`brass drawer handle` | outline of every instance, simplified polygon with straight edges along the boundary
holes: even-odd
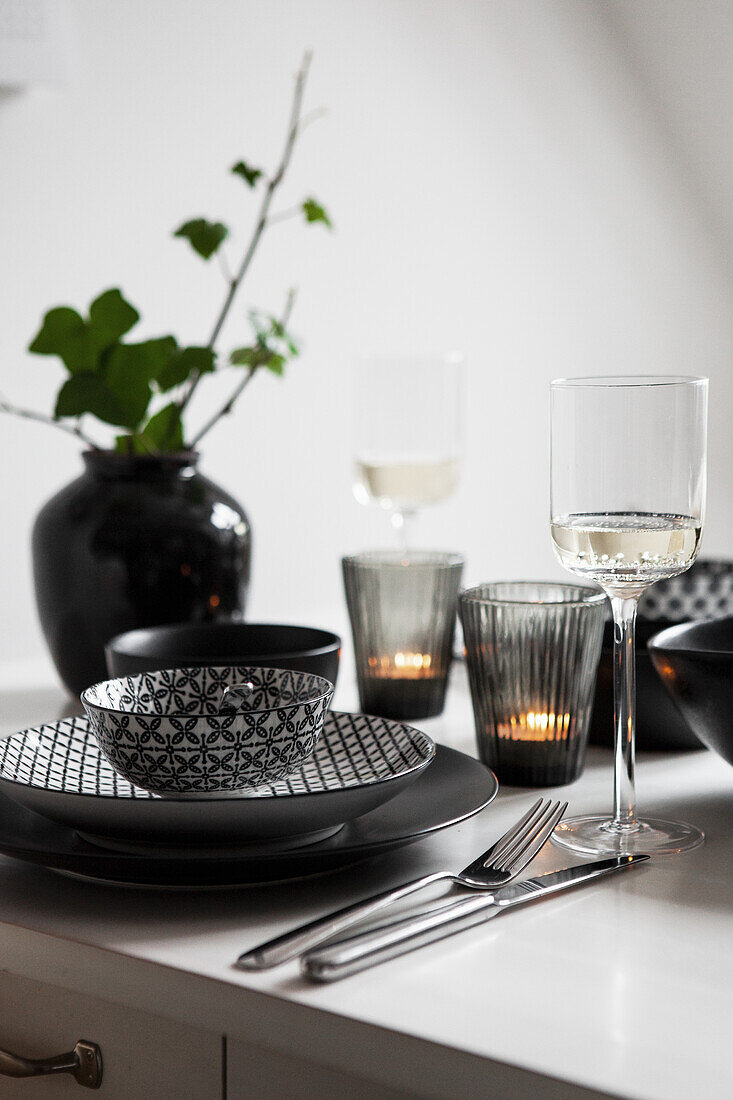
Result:
[[[79,1040],[71,1052],[44,1059],[29,1059],[0,1049],[0,1075],[16,1078],[34,1077],[62,1073],[70,1073],[81,1086],[93,1089],[100,1089],[103,1069],[101,1049],[95,1043]]]

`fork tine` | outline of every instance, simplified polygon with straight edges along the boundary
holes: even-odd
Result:
[[[531,827],[524,830],[523,834],[517,837],[509,850],[505,852],[501,861],[497,866],[498,870],[507,871],[534,841],[546,826],[559,806],[558,802],[546,801],[542,808],[542,812],[533,822]]]
[[[485,867],[494,866],[497,860],[502,859],[508,849],[519,836],[523,836],[527,830],[533,830],[535,820],[543,807],[544,799],[540,797],[519,820],[497,840],[481,859],[480,866]]]
[[[496,861],[494,865],[498,871],[506,871],[514,861],[528,846],[532,842],[556,808],[556,803],[547,800],[542,803],[541,810],[521,833],[514,840],[512,844],[505,849],[500,860]]]
[[[501,870],[505,865],[528,840],[532,838],[545,819],[550,804],[548,800],[540,798],[531,809],[517,825],[500,839],[485,866]]]
[[[567,809],[568,802],[560,804],[556,803],[544,825],[540,829],[535,838],[523,849],[518,853],[508,869],[511,874],[516,875],[531,861],[544,845]]]

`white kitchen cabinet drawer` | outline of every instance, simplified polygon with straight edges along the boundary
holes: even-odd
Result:
[[[79,1039],[95,1042],[102,1050],[103,1076],[101,1089],[96,1092],[80,1086],[69,1074],[19,1079],[0,1076],[0,1100],[79,1100],[96,1095],[107,1100],[223,1100],[222,1038],[219,1034],[195,1028],[47,984],[0,972],[0,1048],[28,1058],[43,1058],[71,1051]]]

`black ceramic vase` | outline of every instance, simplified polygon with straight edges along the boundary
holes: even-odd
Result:
[[[51,499],[39,513],[33,529],[32,546],[36,598],[43,632],[59,674],[67,689],[75,694],[106,676],[104,646],[111,637],[128,629],[177,622],[202,622],[243,615],[249,580],[251,537],[249,521],[241,505],[195,469],[198,455],[187,453],[153,456],[125,456],[101,450],[84,453],[85,472]]]

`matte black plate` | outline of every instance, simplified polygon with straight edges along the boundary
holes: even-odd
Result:
[[[304,877],[337,870],[411,842],[475,814],[493,800],[499,788],[493,773],[478,761],[452,749],[439,745],[433,762],[410,787],[384,805],[345,825],[337,834],[324,841],[296,850],[267,853],[227,853],[225,849],[215,855],[192,855],[188,858],[112,852],[92,845],[69,828],[50,821],[0,796],[0,853],[50,869],[107,883],[168,888],[199,888],[250,885]]]

